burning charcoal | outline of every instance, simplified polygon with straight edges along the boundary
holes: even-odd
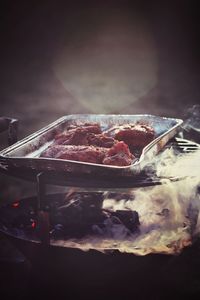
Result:
[[[96,224],[92,226],[92,230],[94,234],[102,235],[105,234],[110,236],[117,235],[122,236],[120,237],[129,235],[137,230],[140,223],[139,224],[139,220],[138,213],[135,211],[127,211],[117,210],[116,212],[106,211],[104,209],[104,218],[101,223]]]
[[[35,229],[36,225],[35,219],[34,221],[29,215],[21,214],[17,216],[13,221],[12,226],[16,228],[22,229],[22,228],[26,230]]]
[[[52,225],[58,223],[63,225],[62,229],[61,231],[61,227],[57,227],[57,225],[54,225],[54,227],[52,231],[53,236],[58,238],[59,237],[63,235],[63,239],[65,235],[66,236],[69,236],[80,237],[84,235],[87,229],[83,223],[81,213],[76,210],[74,210],[71,208],[67,210],[63,210],[56,215],[52,217],[51,221]]]
[[[139,217],[137,212],[136,211],[124,210],[118,210],[114,212],[113,211],[112,215],[118,218],[123,224],[125,226],[132,232],[134,232],[138,227],[140,223],[139,221]]]
[[[57,213],[51,216],[52,222],[55,224],[62,224],[66,235],[75,236],[82,236],[86,234],[91,231],[92,226],[95,224],[101,223],[105,218],[102,213],[101,209],[103,198],[101,193],[73,193],[68,199],[69,203],[65,205],[58,208]]]

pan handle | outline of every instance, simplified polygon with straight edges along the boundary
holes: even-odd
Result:
[[[18,120],[13,118],[4,117],[0,117],[0,133],[4,132],[4,131],[8,130],[8,144],[9,146],[17,142],[18,128]]]

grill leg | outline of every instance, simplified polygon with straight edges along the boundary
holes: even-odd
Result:
[[[39,234],[41,241],[42,245],[49,245],[50,243],[50,238],[49,233],[50,227],[49,216],[49,212],[46,210],[45,209],[44,203],[46,190],[46,185],[44,179],[44,173],[39,173],[37,176],[37,186],[38,206],[38,226]]]

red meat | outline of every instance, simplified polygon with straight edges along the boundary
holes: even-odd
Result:
[[[93,134],[97,134],[101,133],[101,129],[99,124],[93,123],[95,124],[86,123],[79,126],[77,125],[71,125],[70,129],[68,129],[68,130],[56,135],[55,138],[55,142],[56,144],[71,145],[88,145],[87,136],[92,133]]]
[[[96,134],[90,133],[92,134],[88,134],[87,138],[89,146],[90,145],[92,145],[100,147],[111,148],[114,144],[116,141],[115,142],[114,138],[106,136],[105,134]]]
[[[70,145],[88,145],[87,137],[88,133],[88,131],[83,128],[79,127],[77,127],[77,128],[69,130],[63,133],[56,135],[55,140],[55,144]]]
[[[132,162],[135,157],[134,156],[130,151],[128,146],[123,142],[121,141],[122,142],[117,142],[112,148],[108,150],[103,161],[103,164],[107,165],[126,166],[131,165]]]
[[[118,126],[113,127],[109,132],[110,135],[113,135],[114,138],[120,141],[124,141],[131,149],[138,148],[142,148],[146,146],[148,144],[155,138],[155,134],[154,129],[150,126],[145,124],[141,124],[137,123],[139,124],[129,124]]]
[[[61,145],[53,145],[51,146],[50,146],[40,154],[40,157],[49,158],[55,158],[57,154],[61,151],[62,147],[65,147]]]
[[[95,123],[81,123],[79,124],[73,124],[68,127],[68,130],[79,128],[83,128],[84,129],[89,133],[93,133],[98,134],[102,133],[102,131],[100,125],[101,124]]]
[[[71,160],[87,162],[101,164],[103,160],[108,149],[104,148],[100,148],[92,146],[84,146],[78,145],[80,146],[72,145],[52,145],[45,151],[41,154],[41,157],[49,157],[53,158]]]
[[[155,136],[153,128],[145,124],[132,124],[120,125],[113,127],[105,133],[102,133],[99,124],[86,123],[79,125],[71,125],[66,132],[56,135],[54,143],[49,148],[42,152],[41,157],[53,158],[71,160],[108,165],[123,166],[131,165],[136,156],[134,154],[137,149],[141,149],[153,140]]]
[[[56,135],[55,140],[55,144],[70,145],[91,145],[99,147],[104,147],[109,148],[113,146],[115,142],[114,138],[106,136],[105,134],[101,133],[102,134],[97,134],[90,132],[86,128],[82,127],[76,127],[78,128],[71,129],[63,133]]]

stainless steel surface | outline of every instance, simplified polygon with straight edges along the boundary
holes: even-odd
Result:
[[[58,171],[71,172],[75,174],[92,174],[102,176],[132,176],[140,173],[143,168],[166,144],[177,132],[183,121],[179,119],[161,117],[150,115],[100,115],[90,114],[86,115],[82,114],[65,116],[11,146],[0,152],[0,164],[4,169],[13,168],[22,170],[21,168],[37,171],[46,171],[51,170]],[[56,134],[63,131],[70,125],[79,122],[99,122],[103,131],[104,131],[114,125],[118,125],[137,122],[138,121],[145,122],[153,127],[155,131],[155,139],[145,147],[143,149],[141,156],[129,166],[123,166],[125,167],[103,165],[90,163],[59,159],[45,158],[40,158],[40,153],[52,143]]]

